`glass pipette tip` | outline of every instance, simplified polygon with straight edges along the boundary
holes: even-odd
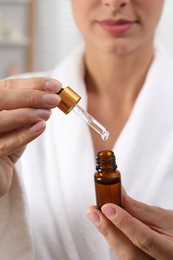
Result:
[[[73,111],[81,118],[101,136],[102,140],[107,140],[109,136],[109,133],[104,126],[103,126],[95,119],[81,107],[77,104],[76,104],[73,109],[72,111]]]

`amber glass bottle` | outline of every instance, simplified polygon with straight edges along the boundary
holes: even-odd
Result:
[[[120,172],[117,170],[117,166],[115,158],[113,151],[107,150],[103,151],[101,151],[97,154],[96,159],[96,169],[97,171],[94,176],[95,183],[96,199],[98,209],[102,209],[100,208],[106,203],[113,203],[122,206],[121,189],[121,177]]]

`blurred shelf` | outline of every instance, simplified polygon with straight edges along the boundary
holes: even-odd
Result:
[[[28,39],[27,37],[19,40],[11,39],[0,39],[0,47],[18,47],[16,46],[21,47],[28,47],[30,43],[29,37]]]
[[[13,70],[14,63],[17,69],[18,69],[20,73],[33,71],[34,65],[34,57],[35,29],[36,25],[35,22],[36,4],[36,0],[0,0],[0,45],[1,59],[5,61],[0,64],[0,72],[1,78],[5,76],[5,77],[10,75],[6,74],[10,71],[8,70]]]
[[[29,4],[30,2],[30,0],[0,0],[0,5],[14,5]]]

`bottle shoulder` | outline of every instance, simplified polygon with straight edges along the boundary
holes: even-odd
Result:
[[[121,175],[120,171],[116,169],[117,170],[104,169],[106,170],[96,171],[94,175],[96,176],[94,177],[98,177],[102,178],[108,176],[106,177],[110,177],[111,176],[117,178],[115,177],[119,177],[120,179]]]

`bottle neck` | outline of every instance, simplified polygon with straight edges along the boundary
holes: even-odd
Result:
[[[114,152],[109,150],[104,150],[106,151],[102,151],[97,154],[96,159],[96,170],[99,171],[116,170],[117,168],[117,166],[115,158]]]

